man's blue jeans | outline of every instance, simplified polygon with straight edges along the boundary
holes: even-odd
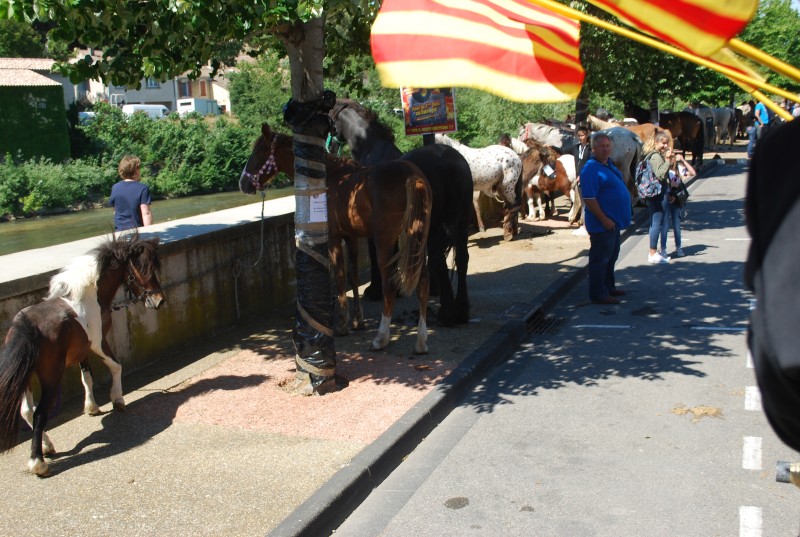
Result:
[[[590,243],[588,271],[589,277],[589,292],[590,300],[597,301],[607,298],[615,288],[614,267],[619,255],[621,240],[620,230],[616,228],[614,230],[601,232],[589,232]]]
[[[752,158],[755,147],[756,141],[757,130],[755,126],[748,126],[746,130],[749,137],[749,140],[747,148],[747,157]]]

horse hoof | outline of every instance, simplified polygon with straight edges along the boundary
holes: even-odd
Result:
[[[485,231],[485,227],[479,227],[478,230],[480,233],[484,233]]]
[[[125,404],[124,400],[118,400],[113,402],[113,409],[116,411],[123,412],[127,412],[127,408]]]
[[[426,344],[425,346],[419,347],[415,347],[413,354],[417,355],[421,355],[428,354],[428,348]]]
[[[48,464],[44,460],[40,459],[30,459],[28,465],[29,471],[35,475],[39,477],[46,477],[50,475],[50,469]]]
[[[88,405],[84,407],[84,413],[91,416],[97,416],[102,414],[102,412],[100,408],[95,404],[91,405]]]
[[[52,443],[46,442],[43,441],[42,451],[44,456],[47,456],[52,455],[56,453],[56,449]]]

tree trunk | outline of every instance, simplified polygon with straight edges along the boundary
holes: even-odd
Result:
[[[325,165],[325,140],[329,127],[327,112],[335,101],[335,96],[326,110],[324,104],[332,99],[324,99],[322,69],[324,54],[324,18],[318,18],[305,23],[297,23],[285,29],[281,34],[290,60],[292,97],[284,111],[284,119],[291,127],[294,134],[296,214],[295,223],[297,292],[295,324],[293,330],[296,366],[295,393],[306,395],[321,394],[337,389],[335,345],[333,339],[334,299],[331,288],[328,249],[327,197]]]
[[[580,126],[588,126],[589,102],[590,92],[588,83],[584,81],[578,96],[575,102],[575,121],[576,129]]]

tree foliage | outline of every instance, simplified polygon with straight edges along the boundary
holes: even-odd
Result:
[[[800,13],[793,8],[790,0],[761,0],[755,17],[739,36],[742,40],[795,67],[800,66]],[[769,83],[793,92],[800,92],[800,82],[789,79],[772,71],[760,68],[761,72]]]
[[[0,57],[42,58],[45,54],[45,48],[38,33],[34,30],[30,24],[21,21],[0,19]]]

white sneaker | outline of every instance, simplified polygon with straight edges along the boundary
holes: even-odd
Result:
[[[663,249],[658,251],[659,254],[668,261],[671,259],[670,256],[668,256],[665,249]]]
[[[673,255],[677,258],[680,258],[685,256],[685,254],[682,248],[677,248]]]
[[[651,264],[665,264],[669,263],[669,258],[662,257],[664,256],[657,252],[652,255],[648,254],[648,262]]]

